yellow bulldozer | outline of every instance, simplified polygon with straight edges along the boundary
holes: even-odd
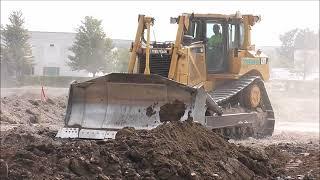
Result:
[[[131,46],[131,52],[127,73],[113,73],[80,83],[75,82],[70,85],[67,109],[65,120],[65,127],[58,131],[57,137],[66,138],[78,138],[97,139],[114,138],[117,131],[124,127],[133,127],[137,129],[151,129],[163,123],[168,123],[175,121],[193,120],[218,133],[229,138],[263,137],[272,135],[275,122],[273,110],[264,85],[264,80],[269,80],[269,58],[260,50],[255,50],[255,46],[251,44],[251,29],[254,24],[260,21],[260,17],[252,15],[242,15],[238,12],[231,15],[186,13],[174,18],[170,18],[170,23],[178,25],[175,42],[150,42],[150,30],[154,22],[154,18],[142,15],[138,16],[138,26],[135,39]]]

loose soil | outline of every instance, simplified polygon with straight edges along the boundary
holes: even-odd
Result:
[[[1,159],[7,162],[8,170],[8,179],[118,179],[254,179],[269,178],[277,176],[272,168],[272,163],[269,157],[281,153],[271,148],[271,155],[268,151],[258,152],[243,146],[239,146],[229,143],[225,140],[214,133],[208,130],[199,124],[191,122],[174,122],[172,123],[167,123],[149,131],[145,130],[136,130],[132,128],[125,128],[118,132],[115,140],[100,141],[92,140],[63,140],[54,138],[55,132],[48,129],[36,128],[31,131],[22,127],[18,127],[6,132],[1,135]]]
[[[1,98],[1,110],[0,114],[1,118],[1,130],[3,131],[9,128],[14,127],[19,125],[36,126],[44,125],[56,129],[59,127],[63,126],[63,119],[65,114],[66,104],[66,97],[64,96],[48,98],[43,100],[30,97],[30,95],[23,95],[21,96],[15,95],[11,96]]]
[[[26,95],[20,96],[13,95],[1,98],[1,130],[0,139],[1,143],[0,170],[0,179],[304,179],[320,179],[319,158],[319,138],[303,141],[290,140],[287,142],[280,140],[277,134],[263,140],[251,139],[240,141],[227,140],[197,123],[190,121],[181,122],[177,121],[167,122],[153,130],[136,130],[132,128],[125,128],[119,131],[114,140],[75,140],[54,138],[58,128],[62,127],[66,104],[66,96],[52,97],[45,102]]]

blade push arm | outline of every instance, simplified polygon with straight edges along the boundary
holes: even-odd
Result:
[[[144,20],[145,16],[143,15],[139,15],[138,26],[135,38],[135,40],[132,47],[130,58],[128,66],[128,73],[133,73],[133,71],[136,61],[137,50],[140,43],[141,37],[144,30]]]
[[[178,58],[178,51],[180,48],[182,37],[184,33],[184,22],[185,16],[179,16],[178,29],[175,42],[174,45],[172,55],[170,66],[168,77],[169,79],[173,79],[176,71],[176,67]]]
[[[141,45],[141,40],[144,33],[144,29],[147,29],[147,35],[146,54],[146,63],[145,74],[150,74],[149,62],[150,46],[150,26],[154,24],[153,23],[154,19],[150,17],[146,17],[143,15],[139,15],[138,26],[135,38],[135,40],[132,46],[130,58],[128,66],[128,73],[133,73],[134,67],[136,63],[136,58],[138,49]]]

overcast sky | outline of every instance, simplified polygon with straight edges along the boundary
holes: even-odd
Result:
[[[26,22],[25,27],[32,31],[69,32],[75,32],[75,28],[79,25],[82,19],[86,16],[91,16],[103,20],[103,27],[108,36],[114,39],[134,39],[137,23],[138,14],[144,14],[156,18],[154,29],[155,37],[157,41],[174,40],[177,26],[169,23],[170,17],[175,17],[184,12],[189,13],[212,13],[233,14],[238,10],[243,14],[256,14],[262,16],[262,21],[253,27],[252,41],[258,46],[269,46],[280,45],[279,34],[283,33],[294,28],[309,28],[315,31],[319,31],[319,1],[267,1],[263,2],[251,1],[227,1],[223,2],[215,1],[150,1],[77,1],[1,1],[1,24],[7,24],[9,14],[14,10],[22,10]]]

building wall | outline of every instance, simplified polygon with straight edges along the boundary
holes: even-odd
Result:
[[[75,36],[75,33],[57,32],[48,32],[30,31],[30,38],[29,40],[32,47],[32,51],[34,58],[34,63],[35,63],[33,71],[33,75],[40,75],[40,76],[44,75],[44,67],[55,67],[59,68],[59,76],[69,76],[88,77],[89,73],[85,71],[72,71],[70,67],[67,65],[68,59],[68,55],[71,55],[71,53],[68,49],[72,46]],[[131,40],[120,40],[116,39],[118,40],[113,40],[115,47],[119,46],[124,47],[129,47]]]

